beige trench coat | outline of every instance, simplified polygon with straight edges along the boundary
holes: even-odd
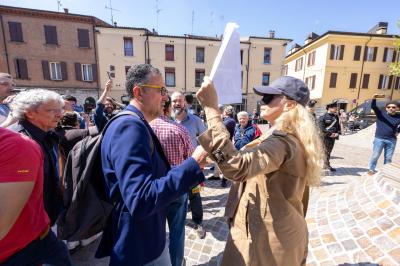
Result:
[[[264,136],[237,152],[229,139],[229,135],[221,121],[214,121],[207,131],[198,138],[199,142],[217,163],[221,171],[226,178],[235,181],[229,194],[225,215],[231,219],[231,226],[222,261],[222,265],[283,266],[296,266],[305,264],[307,254],[308,232],[306,223],[303,214],[302,198],[306,183],[305,177],[306,165],[304,152],[297,138],[280,131],[275,131],[269,136]]]

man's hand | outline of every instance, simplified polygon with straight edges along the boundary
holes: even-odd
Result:
[[[12,100],[17,96],[15,95],[11,95],[7,97],[3,100],[2,104],[3,103],[4,104],[8,104],[12,102]]]
[[[112,79],[109,79],[106,84],[105,89],[107,92],[110,92],[112,87],[113,83]]]
[[[216,91],[212,82],[208,77],[204,77],[204,80],[199,90],[196,94],[196,96],[199,102],[203,108],[207,108],[206,107],[218,110],[218,97]]]
[[[336,138],[340,135],[337,133],[331,133],[330,137],[332,138]]]
[[[208,155],[208,153],[204,150],[202,146],[198,145],[200,146],[197,146],[193,153],[191,157],[192,157],[196,160],[199,165],[199,166],[203,170],[206,165],[206,159]]]
[[[380,98],[384,98],[387,97],[383,94],[375,94],[371,97],[374,99]]]

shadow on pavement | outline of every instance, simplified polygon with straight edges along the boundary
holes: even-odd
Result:
[[[216,239],[220,241],[226,241],[228,234],[229,231],[228,226],[224,217],[214,217],[210,219],[206,219],[203,221],[203,225],[206,230],[208,234],[210,234]]]
[[[321,181],[320,186],[328,186],[340,184],[348,184],[345,182],[331,182]]]
[[[336,170],[338,171],[334,172],[325,171],[325,176],[348,176],[346,175],[360,176],[367,172],[368,170],[367,168],[353,167],[337,167]]]
[[[223,252],[220,252],[218,255],[211,257],[209,261],[204,263],[198,264],[198,266],[216,266],[220,265],[222,258]]]

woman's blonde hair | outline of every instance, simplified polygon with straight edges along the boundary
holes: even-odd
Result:
[[[320,135],[314,119],[310,113],[302,105],[298,104],[291,110],[283,113],[275,122],[274,128],[281,130],[293,135],[300,140],[305,152],[307,168],[306,173],[306,181],[308,186],[319,186],[321,177],[324,157],[324,153]]]

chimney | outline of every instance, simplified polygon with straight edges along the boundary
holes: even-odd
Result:
[[[296,43],[293,45],[292,46],[290,50],[289,49],[289,54],[291,54],[295,52],[301,48],[301,46]]]
[[[311,42],[317,38],[319,37],[319,35],[313,32],[311,32],[307,37],[305,41],[305,44],[307,44]]]
[[[114,22],[114,27],[117,27],[117,22]]]
[[[69,9],[67,8],[62,8],[64,9],[64,13],[67,14],[69,14]]]
[[[273,38],[271,39],[275,38],[275,31],[274,30],[270,30],[269,33],[269,38]]]
[[[379,23],[369,30],[368,33],[373,34],[377,34],[386,35],[387,33],[388,23],[386,22],[379,22]]]

